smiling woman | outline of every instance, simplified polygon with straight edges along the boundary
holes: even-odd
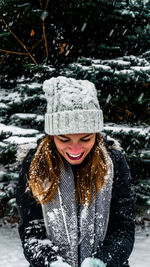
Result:
[[[77,80],[60,76],[61,77],[51,79],[44,82],[43,88],[47,102],[47,111],[45,117],[45,131],[47,134],[39,143],[37,149],[30,151],[24,160],[20,173],[19,184],[18,182],[16,198],[21,219],[19,231],[23,246],[25,258],[29,261],[31,267],[95,267],[123,267],[128,266],[128,259],[132,250],[134,241],[134,206],[133,199],[130,188],[130,172],[124,156],[115,147],[114,143],[110,145],[106,137],[102,138],[103,120],[103,114],[98,102],[96,89],[93,83],[86,80]]]
[[[82,163],[85,158],[91,150],[94,145],[96,136],[96,134],[69,134],[71,135],[66,135],[54,136],[54,142],[59,153],[71,164],[78,164]]]

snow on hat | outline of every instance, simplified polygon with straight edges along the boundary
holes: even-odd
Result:
[[[58,76],[60,77],[54,78],[44,81],[43,88],[47,102],[47,111],[45,115],[45,132],[50,135],[72,134],[79,133],[93,133],[100,132],[103,127],[103,113],[99,105],[97,97],[97,92],[94,84],[86,80],[77,80],[73,78],[67,78],[62,76]]]

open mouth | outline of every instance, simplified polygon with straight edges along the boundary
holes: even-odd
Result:
[[[81,159],[84,153],[83,151],[81,154],[75,155],[70,154],[66,152],[67,155],[69,159],[73,160],[77,160]]]

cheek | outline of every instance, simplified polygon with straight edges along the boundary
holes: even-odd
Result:
[[[84,148],[87,152],[91,152],[90,151],[92,148],[94,144],[92,142],[91,144],[85,145]]]
[[[65,144],[59,144],[56,146],[59,151],[62,151],[67,149],[67,145]]]
[[[88,146],[88,150],[90,151],[93,147],[95,143],[95,139],[93,140],[92,140]]]

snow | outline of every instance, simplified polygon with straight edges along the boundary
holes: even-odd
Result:
[[[27,267],[30,265],[29,264],[24,257],[22,249],[21,242],[19,237],[17,228],[12,228],[8,225],[3,225],[3,227],[0,227],[0,256],[1,266],[10,267]],[[136,238],[134,248],[130,258],[130,267],[149,267],[150,265],[150,255],[149,251],[150,245],[150,230],[149,228],[145,230],[140,230],[136,232]]]
[[[121,15],[131,15],[132,18],[135,18],[135,16],[134,12],[127,10],[123,10],[121,13]]]
[[[149,267],[150,265],[150,255],[149,251],[150,245],[150,229],[148,229],[144,231],[140,231],[136,233],[136,237],[134,249],[131,255],[130,262],[131,267]]]
[[[12,135],[23,136],[27,136],[25,135],[29,136],[34,135],[39,133],[39,131],[34,129],[25,129],[15,126],[11,126],[13,125],[8,126],[4,124],[0,123],[0,135],[3,132],[8,133],[12,133]]]
[[[88,71],[89,70],[89,66],[84,66],[78,63],[78,64],[75,65],[85,71]]]
[[[113,125],[109,124],[106,124],[104,127],[104,132],[105,130],[108,131],[112,131],[113,133],[117,133],[122,131],[123,132],[129,133],[130,132],[135,132],[140,134],[144,136],[146,135],[150,135],[150,127],[145,127],[145,129],[143,125],[143,128],[139,127],[130,127],[126,125],[119,125],[111,124]]]
[[[122,70],[118,71],[118,70],[114,72],[114,75],[124,75],[122,76],[127,75],[134,75],[134,71],[127,69],[126,70]]]
[[[29,265],[27,261],[25,260],[22,249],[21,244],[21,242],[19,238],[17,228],[10,228],[10,226],[2,226],[4,227],[0,227],[0,261],[1,266],[10,267],[28,267]]]
[[[42,134],[40,134],[35,137],[26,137],[12,136],[8,138],[3,140],[4,142],[14,144],[20,145],[21,144],[26,144],[37,143],[37,140],[43,137],[44,135]]]
[[[0,108],[4,109],[8,109],[9,108],[6,104],[2,103],[0,103]]]
[[[81,31],[82,33],[85,29],[87,25],[87,23],[84,23],[81,29]]]
[[[132,64],[128,61],[125,61],[118,58],[110,60],[103,60],[103,63],[106,64],[106,63],[112,65],[110,66],[114,66],[114,65],[118,67],[118,66],[123,67],[130,67],[131,65]]]
[[[22,119],[28,119],[26,118],[34,119],[36,116],[36,114],[26,113],[16,113],[12,115],[11,118],[15,118],[14,117]]]
[[[41,83],[33,82],[34,83],[27,84],[27,83],[19,85],[22,87],[27,87],[34,90],[36,87],[36,89],[39,88],[39,90],[42,86],[42,84]]]
[[[94,65],[93,65],[95,69],[101,70],[102,72],[102,70],[107,71],[111,71],[111,67],[109,66],[98,64]]]
[[[23,144],[32,143],[36,143],[37,139],[36,137],[22,137],[16,136],[12,136],[6,139],[4,139],[4,143],[5,142],[13,144]]]
[[[0,142],[0,147],[7,147],[7,144],[6,144],[2,142]]]
[[[141,73],[139,72],[143,72],[146,73],[144,72],[150,73],[150,66],[134,66],[130,68],[135,71]]]
[[[121,77],[120,83],[121,82],[123,77],[126,82],[134,81],[137,82],[137,80],[145,82],[143,74],[144,74],[148,77],[149,77],[150,69],[150,63],[144,58],[137,57],[132,55],[128,56],[125,56],[113,59],[104,60],[98,59],[96,59],[86,58],[86,65],[83,66],[82,61],[84,58],[79,59],[77,63],[69,64],[69,68],[66,69],[65,72],[68,76],[73,75],[74,78],[74,71],[77,72],[79,68],[83,72],[85,71],[90,74],[95,75],[97,75],[97,73],[106,73],[106,76],[101,77],[102,81],[107,80],[109,80],[109,76],[111,76],[113,72],[115,74],[115,78]],[[125,35],[125,30],[124,33]],[[109,73],[110,75],[107,74]],[[140,80],[139,79],[140,76]]]
[[[26,119],[37,119],[37,121],[44,120],[44,115],[40,115],[28,113],[16,113],[11,116],[12,120],[13,118],[25,120]]]
[[[1,89],[0,96],[0,103],[1,101],[6,103],[7,102],[11,103],[15,103],[19,101],[21,101],[21,97],[19,93],[17,92],[10,92],[9,90],[5,89]]]
[[[136,0],[130,0],[130,3],[134,5],[138,3],[138,1]],[[144,5],[148,3],[150,1],[148,0],[144,0],[142,1]]]

